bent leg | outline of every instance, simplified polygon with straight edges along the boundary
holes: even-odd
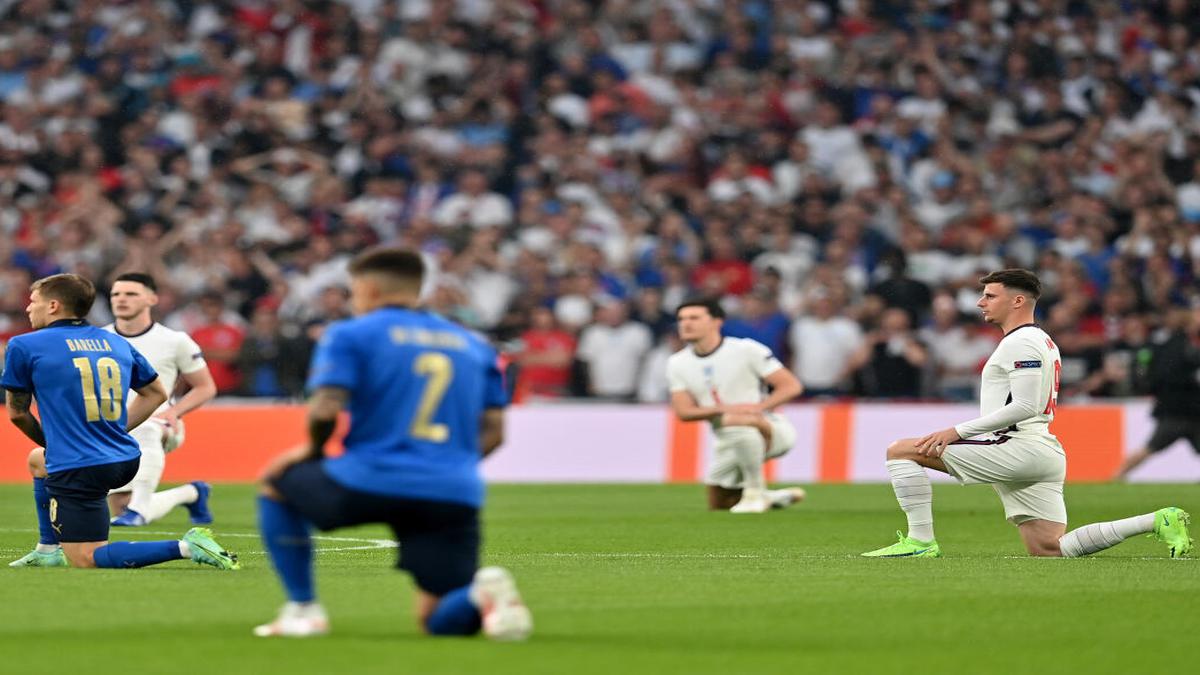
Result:
[[[1063,538],[1066,528],[1065,524],[1041,519],[1032,519],[1023,522],[1018,525],[1019,532],[1029,555],[1037,557],[1055,557],[1063,555],[1059,542]]]
[[[1155,513],[1150,513],[1115,521],[1095,523],[1082,526],[1062,536],[1059,541],[1060,554],[1065,557],[1081,557],[1101,551],[1116,545],[1130,537],[1154,531]]]
[[[886,465],[897,501],[906,515],[908,523],[908,538],[921,542],[933,542],[935,538],[932,510],[932,486],[925,468],[932,468],[949,473],[941,459],[936,457],[927,457],[918,453],[915,444],[915,439],[903,439],[894,442],[888,447]]]
[[[727,488],[715,485],[707,485],[707,493],[709,510],[727,510],[731,508],[740,501],[743,490],[740,488]]]
[[[28,468],[32,477],[35,506],[38,522],[39,540],[35,552],[43,554],[54,553],[59,548],[58,536],[53,526],[50,507],[50,497],[46,482],[47,475],[43,448],[34,448],[27,457]]]

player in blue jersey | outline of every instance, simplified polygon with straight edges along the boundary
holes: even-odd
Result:
[[[34,489],[42,544],[61,544],[59,551],[26,566],[60,566],[114,568],[134,568],[184,558],[223,569],[237,569],[236,558],[224,551],[204,528],[193,528],[180,540],[145,542],[108,542],[109,520],[107,492],[128,483],[138,471],[140,448],[127,431],[145,421],[168,396],[152,366],[123,338],[84,321],[95,299],[95,289],[89,280],[73,274],[58,274],[34,282],[27,311],[34,332],[13,338],[8,345],[0,386],[7,391],[6,403],[11,421],[34,442],[45,448],[45,475],[36,477]],[[126,406],[130,388],[139,394]],[[40,420],[30,410],[36,398]]]
[[[495,567],[477,569],[480,538],[478,516],[485,492],[477,463],[501,444],[506,397],[495,351],[478,336],[449,321],[416,308],[425,268],[418,254],[398,248],[376,248],[360,254],[350,265],[354,318],[331,325],[315,350],[309,380],[308,443],[278,457],[266,468],[258,510],[263,540],[289,599],[274,622],[256,627],[255,635],[303,637],[327,633],[330,623],[314,592],[310,527],[326,530],[367,523],[388,524],[401,546],[398,566],[411,574],[417,586],[419,622],[433,635],[470,635],[482,631],[494,639],[524,639],[532,630],[531,618],[508,571]],[[323,449],[343,408],[351,414],[343,456],[324,459]]]

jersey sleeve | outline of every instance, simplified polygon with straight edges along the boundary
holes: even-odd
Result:
[[[136,391],[154,382],[158,377],[158,373],[144,356],[136,349],[136,348],[130,347],[132,362],[132,371],[130,381],[130,388]]]
[[[188,374],[197,372],[207,367],[202,350],[196,342],[185,333],[181,333],[176,346],[174,357],[178,371],[182,374]]]
[[[677,359],[668,359],[666,370],[669,391],[673,393],[687,391],[687,386],[683,375],[681,362]]]
[[[9,391],[26,392],[33,392],[32,370],[29,358],[29,354],[20,341],[14,339],[9,342],[6,350],[3,374],[0,378],[0,387]]]
[[[764,378],[784,367],[769,347],[756,341],[747,339],[745,342],[747,355],[751,368],[759,378]]]
[[[311,390],[321,387],[334,387],[354,391],[360,383],[360,376],[356,354],[352,340],[348,330],[348,324],[343,323],[339,324],[335,323],[327,329],[317,346],[312,361],[307,386]]]
[[[1010,381],[1021,378],[1040,378],[1042,374],[1042,369],[1052,365],[1045,361],[1045,357],[1042,352],[1032,340],[1024,339],[1005,346],[1000,364],[1009,377]]]

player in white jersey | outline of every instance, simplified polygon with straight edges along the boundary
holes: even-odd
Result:
[[[206,483],[199,481],[155,493],[165,465],[165,455],[183,442],[183,423],[179,418],[214,398],[216,388],[198,345],[185,333],[167,328],[153,321],[150,310],[157,303],[156,284],[151,275],[129,272],[118,277],[110,293],[111,305],[116,321],[105,328],[125,337],[153,366],[167,391],[173,391],[177,378],[182,378],[190,387],[189,391],[173,403],[164,403],[155,415],[129,433],[138,441],[142,453],[138,472],[129,484],[110,493],[109,505],[113,526],[141,526],[160,518],[177,506],[186,506],[192,523],[205,524],[213,521],[207,503],[211,487]],[[10,563],[10,567],[58,566],[63,558],[56,545],[39,543],[34,551]],[[30,472],[35,479],[46,477],[44,448],[36,448],[28,456]]]
[[[1117,521],[1090,524],[1066,533],[1067,515],[1062,493],[1067,461],[1062,446],[1048,429],[1057,405],[1061,359],[1054,341],[1034,323],[1034,308],[1041,291],[1040,281],[1029,270],[1011,269],[992,273],[979,280],[984,288],[978,304],[984,320],[1002,328],[1004,337],[982,370],[981,417],[920,438],[895,441],[887,450],[887,466],[897,500],[908,519],[908,531],[896,544],[862,554],[866,557],[938,557],[942,554],[934,536],[931,485],[925,467],[951,474],[963,484],[991,484],[1003,503],[1006,518],[1016,526],[1030,555],[1076,557],[1101,551],[1137,534],[1151,533],[1168,545],[1171,557],[1187,555],[1192,543],[1187,530],[1189,515],[1175,506]]]
[[[686,421],[709,420],[716,436],[714,459],[706,477],[709,507],[714,510],[729,510],[734,513],[759,513],[789,505],[805,497],[801,488],[767,489],[763,468],[764,461],[786,454],[796,441],[796,431],[790,422],[772,411],[802,393],[802,384],[765,346],[751,339],[721,337],[724,309],[714,300],[685,301],[677,310],[678,332],[687,346],[668,358],[667,369],[672,408],[679,419]],[[764,397],[764,386],[771,387],[771,393]]]

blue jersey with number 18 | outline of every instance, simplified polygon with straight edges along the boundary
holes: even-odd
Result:
[[[480,507],[484,490],[478,467],[481,456],[479,440],[481,415],[485,409],[506,406],[507,398],[494,349],[475,334],[435,314],[398,307],[385,307],[359,317],[330,325],[315,351],[308,381],[309,388],[334,387],[349,391],[350,427],[342,456],[325,460],[325,470],[336,481],[349,488],[382,495],[460,503]]]
[[[10,391],[32,393],[38,404],[38,412],[46,439],[46,465],[49,473],[128,460],[141,456],[138,444],[126,431],[126,402],[129,389],[141,389],[159,377],[148,361],[122,337],[80,320],[61,320],[37,331],[12,338],[8,344],[0,387]]]

